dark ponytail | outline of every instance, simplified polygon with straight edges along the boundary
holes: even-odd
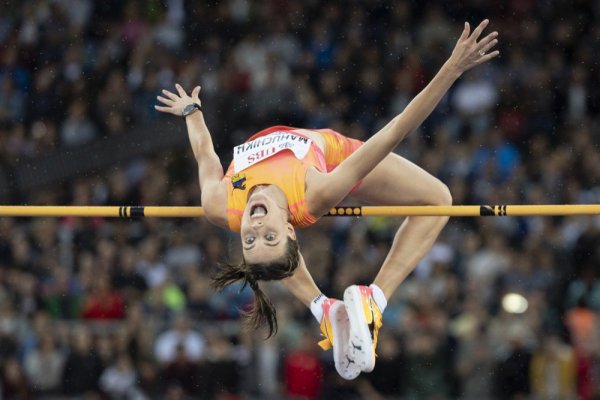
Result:
[[[268,263],[247,264],[245,260],[238,264],[223,264],[212,278],[214,287],[219,290],[238,281],[243,281],[242,291],[248,284],[254,293],[254,303],[252,308],[248,312],[242,311],[242,315],[246,318],[249,326],[256,329],[266,325],[268,329],[268,338],[274,335],[278,329],[275,307],[258,285],[258,281],[280,280],[292,276],[299,263],[299,248],[296,240],[288,238],[288,242],[286,252],[282,258]]]

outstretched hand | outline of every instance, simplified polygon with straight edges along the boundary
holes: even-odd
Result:
[[[488,52],[499,42],[496,38],[499,32],[492,32],[479,41],[478,40],[483,31],[489,23],[489,19],[484,19],[479,25],[471,34],[469,22],[465,22],[465,27],[448,61],[450,62],[462,73],[477,65],[481,64],[499,55],[499,51]]]
[[[159,111],[179,116],[182,116],[183,108],[188,105],[194,103],[201,104],[199,97],[201,87],[197,86],[193,89],[190,95],[188,95],[181,85],[177,84],[175,86],[177,93],[174,93],[164,89],[162,90],[162,94],[167,97],[157,96],[157,99],[165,106],[155,105],[155,109]]]

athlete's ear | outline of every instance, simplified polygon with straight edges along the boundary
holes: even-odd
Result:
[[[287,223],[287,233],[290,238],[294,240],[296,240],[297,239],[294,227],[293,226],[291,223]]]

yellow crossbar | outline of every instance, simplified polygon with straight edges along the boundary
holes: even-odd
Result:
[[[600,204],[561,204],[559,205],[464,205],[442,206],[341,206],[332,208],[327,216],[439,216],[462,217],[495,216],[555,216],[578,215],[600,215]],[[116,217],[126,218],[149,217],[174,218],[204,217],[203,207],[160,206],[38,206],[30,205],[18,206],[8,205],[0,207],[0,217],[64,217],[68,216],[85,217]]]

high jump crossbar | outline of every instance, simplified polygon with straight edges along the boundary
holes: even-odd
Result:
[[[466,205],[440,206],[340,206],[332,208],[326,216],[387,216],[391,217],[412,216],[439,216],[462,217],[497,216],[556,216],[579,215],[600,215],[600,204],[560,204],[556,205]],[[205,217],[203,207],[185,206],[68,206],[6,205],[0,207],[0,217],[100,217],[133,218],[145,217],[176,218]]]

